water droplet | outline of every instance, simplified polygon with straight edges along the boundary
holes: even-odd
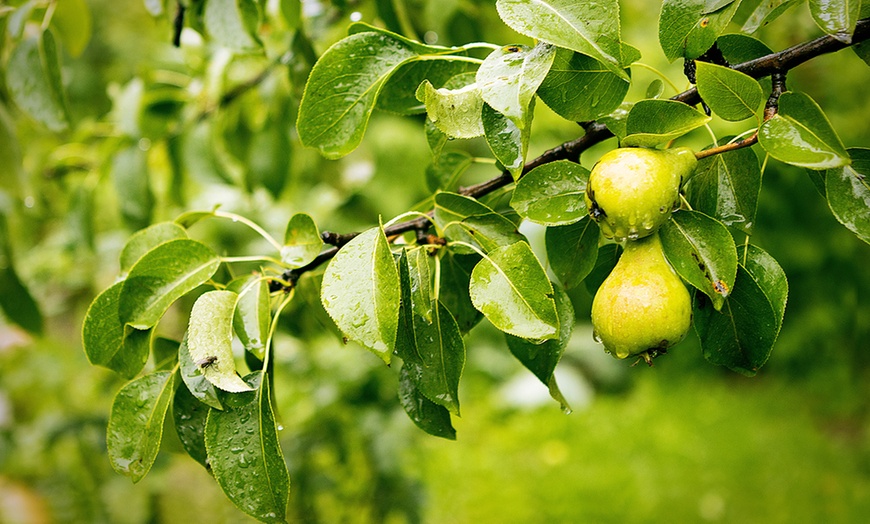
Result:
[[[598,343],[603,343],[603,341],[597,331],[593,330],[593,331],[592,335],[594,340]]]

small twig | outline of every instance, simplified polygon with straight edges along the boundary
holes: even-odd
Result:
[[[172,43],[176,47],[180,47],[181,41],[181,35],[184,25],[184,20],[186,8],[180,1],[178,1],[176,14],[173,23],[173,28],[174,30]]]

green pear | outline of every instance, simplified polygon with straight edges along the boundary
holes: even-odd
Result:
[[[680,206],[679,191],[682,181],[691,174],[697,163],[694,153],[688,148],[678,148],[663,150],[643,148],[619,148],[606,153],[593,168],[588,181],[585,200],[591,215],[598,222],[604,235],[621,242],[627,239],[633,240],[647,236],[668,220],[672,211]]]
[[[645,238],[627,242],[625,250],[613,270],[599,288],[594,298],[592,308],[592,322],[596,340],[603,343],[606,351],[621,359],[640,354],[647,362],[684,338],[691,324],[692,310],[690,296],[685,286],[664,257],[659,234],[655,233]]]

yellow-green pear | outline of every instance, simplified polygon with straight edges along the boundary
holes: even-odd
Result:
[[[595,338],[604,344],[606,351],[621,359],[640,354],[647,361],[683,339],[690,327],[692,315],[691,301],[687,289],[665,258],[658,234],[654,233],[646,238],[627,242],[625,250],[613,270],[599,288],[594,298],[592,308],[592,320]]]
[[[637,147],[616,149],[604,154],[591,171],[585,196],[586,203],[592,217],[599,222],[603,235],[621,242],[627,239],[633,240],[647,236],[660,227],[680,204],[679,190],[682,183],[695,169],[697,162],[693,152],[687,148],[660,150]]]

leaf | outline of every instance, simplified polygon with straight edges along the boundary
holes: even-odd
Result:
[[[416,90],[424,81],[436,86],[443,87],[452,77],[468,72],[468,62],[441,60],[426,60],[409,62],[399,66],[386,82],[377,98],[376,107],[383,110],[405,115],[418,114],[426,111],[426,105],[416,97]]]
[[[119,300],[119,309],[120,321],[137,329],[146,329],[154,326],[173,302],[205,282],[215,273],[220,264],[220,258],[206,245],[190,239],[177,239],[159,245],[141,257],[131,269],[122,287]]]
[[[427,118],[424,125],[424,130],[429,148],[432,153],[433,158],[433,162],[437,162],[442,153],[444,147],[449,140],[449,137],[443,132],[428,118]]]
[[[151,351],[153,355],[153,359],[155,370],[172,370],[176,365],[178,361],[178,354],[180,345],[180,341],[160,336],[154,337],[151,341]]]
[[[20,279],[15,269],[13,252],[9,237],[8,225],[5,214],[0,210],[0,307],[8,320],[16,324],[31,333],[37,335],[42,334],[44,321],[38,305],[28,289]],[[0,200],[5,196],[0,191]]]
[[[509,119],[522,130],[526,125],[527,112],[537,90],[547,74],[555,56],[556,48],[548,44],[538,43],[534,48],[518,45],[505,46],[489,54],[477,71],[476,81],[483,99],[489,106]]]
[[[51,30],[45,30],[40,35],[22,39],[11,52],[6,67],[6,80],[10,94],[16,105],[34,119],[54,132],[65,131],[69,126],[69,115],[64,98],[60,72],[60,64]]]
[[[431,295],[431,280],[429,266],[429,254],[426,248],[418,248],[410,251],[407,256],[411,282],[411,296],[414,313],[431,323],[433,320],[433,312],[435,309]]]
[[[614,268],[619,258],[622,251],[621,247],[617,244],[605,244],[598,249],[598,254],[595,260],[595,264],[585,280],[585,286],[590,295],[594,296],[601,285]]]
[[[451,151],[435,156],[433,163],[428,166],[426,170],[427,187],[432,191],[444,190],[449,191],[455,187],[459,178],[473,163],[473,158],[467,153],[463,151]]]
[[[595,266],[598,254],[599,230],[597,223],[589,217],[569,225],[547,227],[545,238],[548,260],[552,270],[566,289],[572,289],[578,286],[589,274]]]
[[[737,227],[747,233],[751,233],[755,219],[758,198],[761,187],[762,176],[756,154],[748,147],[715,155],[700,160],[694,173],[687,186],[688,199],[694,209],[719,220],[727,226]]]
[[[126,224],[133,229],[140,229],[146,227],[150,224],[154,205],[154,197],[149,184],[149,176],[147,162],[147,153],[141,150],[138,145],[134,144],[117,151],[112,162],[112,176],[120,207],[121,214]]]
[[[729,63],[734,64],[740,63],[774,53],[764,42],[750,36],[742,34],[724,34],[717,41],[717,45],[725,58]]]
[[[870,149],[860,148],[850,148],[848,152],[853,160],[850,166],[827,170],[825,174],[825,188],[829,206],[837,220],[854,233],[865,242],[870,243],[870,183],[868,179],[870,175]]]
[[[237,374],[232,348],[233,330],[233,320],[238,295],[231,291],[218,290],[205,293],[197,299],[191,311],[187,335],[187,341],[190,357],[195,365],[199,366],[203,376],[215,386],[222,390],[237,393],[251,390],[248,386]]]
[[[288,223],[285,234],[284,245],[281,251],[282,262],[292,269],[303,267],[315,259],[324,245],[317,227],[313,220],[308,214],[298,213],[293,215]]]
[[[235,51],[246,52],[256,51],[263,47],[257,35],[257,28],[260,16],[259,9],[255,0],[209,0],[205,4],[203,15],[203,21],[206,29],[211,37],[219,43]]]
[[[434,221],[436,226],[447,240],[464,242],[477,246],[485,252],[500,246],[509,245],[522,240],[522,235],[518,232],[515,224],[500,214],[475,199],[454,193],[442,192],[435,195]],[[453,246],[454,251],[469,254],[474,250],[460,246]]]
[[[398,263],[400,279],[402,287],[402,298],[396,347],[396,353],[404,361],[403,372],[407,372],[421,393],[431,401],[446,408],[452,413],[459,415],[458,385],[465,361],[465,347],[459,327],[447,308],[436,301],[424,305],[432,308],[431,321],[418,314],[415,310],[422,306],[415,301],[413,290],[430,284],[420,280],[418,275],[413,275],[407,252],[403,251]]]
[[[619,19],[619,6],[617,0],[605,0],[598,2],[578,2],[570,0],[497,0],[496,5],[500,17],[509,26],[521,34],[587,55],[597,60],[619,77],[628,80],[628,76],[622,67],[624,62],[622,55]]]
[[[770,23],[781,15],[788,9],[803,2],[803,0],[765,0],[758,3],[754,10],[748,17],[740,32],[749,33],[753,33],[762,27]]]
[[[56,29],[65,48],[71,57],[78,58],[86,47],[90,39],[92,31],[92,18],[90,10],[85,0],[66,0],[57,3],[51,19],[51,26]]]
[[[759,130],[759,143],[773,158],[792,165],[814,169],[830,169],[848,165],[850,161],[848,153],[820,107],[807,94],[796,92],[786,92],[779,97],[779,111],[775,116],[763,123]]]
[[[629,113],[634,104],[629,102],[623,102],[618,108],[608,115],[599,118],[599,121],[602,123],[621,141],[626,137],[626,126]]]
[[[810,12],[814,21],[823,31],[846,44],[851,44],[862,3],[862,0],[808,0]]]
[[[209,408],[194,397],[186,387],[177,387],[172,406],[172,414],[176,432],[186,452],[204,467],[208,468],[207,455],[205,445],[205,429]]]
[[[635,103],[628,115],[626,122],[626,136],[621,141],[621,145],[651,147],[670,141],[706,124],[711,118],[683,103],[672,100],[665,100],[647,99]]]
[[[478,84],[471,83],[456,89],[441,88],[437,89],[426,79],[419,87],[416,92],[417,99],[424,103],[429,118],[443,133],[452,138],[473,138],[484,134],[484,128],[481,118],[481,114],[484,104]]]
[[[469,288],[471,272],[480,259],[478,255],[468,255],[456,254],[449,250],[446,254],[440,257],[441,272],[439,300],[449,310],[456,321],[462,333],[467,333],[481,320],[482,314],[474,307],[469,294]]]
[[[737,269],[737,253],[733,238],[724,225],[702,213],[695,211],[680,211],[673,214],[671,218],[659,231],[665,256],[676,271],[682,278],[710,297],[716,310],[720,310],[733,288]]]
[[[627,80],[612,72],[600,62],[589,56],[558,47],[557,52],[549,72],[536,93],[548,107],[564,118],[571,121],[583,121],[594,120],[613,112],[623,100],[630,85]]]
[[[203,371],[200,365],[197,365],[191,357],[189,351],[188,334],[186,331],[179,349],[179,355],[180,375],[185,385],[193,397],[206,405],[216,409],[223,409],[222,403],[218,396],[218,392],[214,385],[203,376]]]
[[[124,326],[119,316],[119,299],[124,283],[118,282],[98,295],[91,304],[84,318],[82,332],[83,348],[90,363],[109,368],[127,378],[133,378],[141,371],[147,361],[149,350],[147,342],[150,338],[150,331],[138,331]],[[142,344],[144,335],[146,343]]]
[[[421,394],[411,378],[406,366],[403,366],[399,376],[398,395],[401,404],[411,420],[422,430],[431,435],[451,440],[456,440],[456,432],[452,425],[449,411],[441,405],[436,404]]]
[[[139,259],[152,249],[165,242],[172,240],[189,238],[184,228],[173,222],[162,222],[148,227],[133,234],[127,241],[120,254],[120,269],[122,274],[126,274]]]
[[[257,357],[260,361],[264,360],[266,347],[270,331],[271,315],[269,288],[268,282],[257,275],[252,275],[247,277],[241,277],[234,280],[227,286],[227,290],[236,293],[238,297],[233,318],[233,327],[246,351]]]
[[[780,327],[786,299],[787,287],[784,274],[774,260],[756,247],[748,251],[746,267],[739,266],[732,295],[727,299],[720,313],[715,311],[709,302],[701,295],[695,294],[694,325],[699,337],[705,358],[713,364],[723,365],[744,375],[753,376],[768,359]]]
[[[174,392],[175,382],[175,373],[168,371],[158,371],[135,380],[124,386],[115,397],[108,422],[107,443],[109,457],[113,468],[118,472],[132,478],[133,482],[138,482],[148,473],[159,451],[165,416]]]
[[[740,4],[740,1],[721,2],[711,6],[707,0],[664,0],[659,18],[659,41],[667,59],[672,62],[678,58],[695,59],[707,51],[716,41],[731,20]],[[718,9],[711,11],[709,8],[721,5]]]
[[[571,224],[580,220],[589,214],[584,199],[589,171],[577,163],[565,160],[559,160],[534,168],[518,181],[511,200],[511,206],[524,218],[543,225],[551,226]]]
[[[381,226],[362,233],[340,249],[328,265],[323,277],[321,292],[321,300],[325,309],[338,327],[350,339],[359,342],[388,363],[395,346],[399,315],[400,289],[399,277],[388,242]]]
[[[326,158],[338,158],[347,154],[359,145],[379,93],[386,81],[397,67],[415,56],[413,50],[406,44],[388,35],[372,32],[364,32],[349,36],[330,47],[320,58],[311,71],[299,108],[297,130],[301,141],[305,146],[318,148]]]
[[[210,410],[206,424],[205,441],[209,463],[216,480],[226,495],[239,509],[263,522],[285,522],[290,480],[278,437],[276,424],[270,400],[268,380],[262,381],[263,374],[258,372],[247,376],[246,380],[255,391],[239,394],[238,406],[224,411]]]
[[[697,86],[699,93],[714,113],[727,121],[738,121],[755,116],[764,99],[764,94],[760,85],[755,79],[743,73],[734,70],[730,68],[704,62],[696,62]]]
[[[553,373],[571,337],[575,321],[574,308],[568,295],[561,289],[554,287],[554,297],[560,325],[558,338],[545,341],[541,344],[536,344],[527,340],[508,334],[505,335],[508,347],[512,354],[544,384],[548,386],[551,396],[560,403],[564,411],[570,412],[570,407],[558,387]]]
[[[524,167],[531,129],[531,124],[534,114],[534,101],[533,99],[526,114],[526,121],[522,127],[518,127],[515,122],[485,104],[482,109],[482,120],[486,141],[498,162],[511,172],[513,179],[517,180],[522,174]]]
[[[473,305],[485,315],[495,327],[504,332],[523,338],[539,341],[557,338],[559,322],[553,297],[553,288],[540,264],[528,244],[524,242],[518,242],[511,245],[493,250],[477,264],[472,272],[469,291]]]

